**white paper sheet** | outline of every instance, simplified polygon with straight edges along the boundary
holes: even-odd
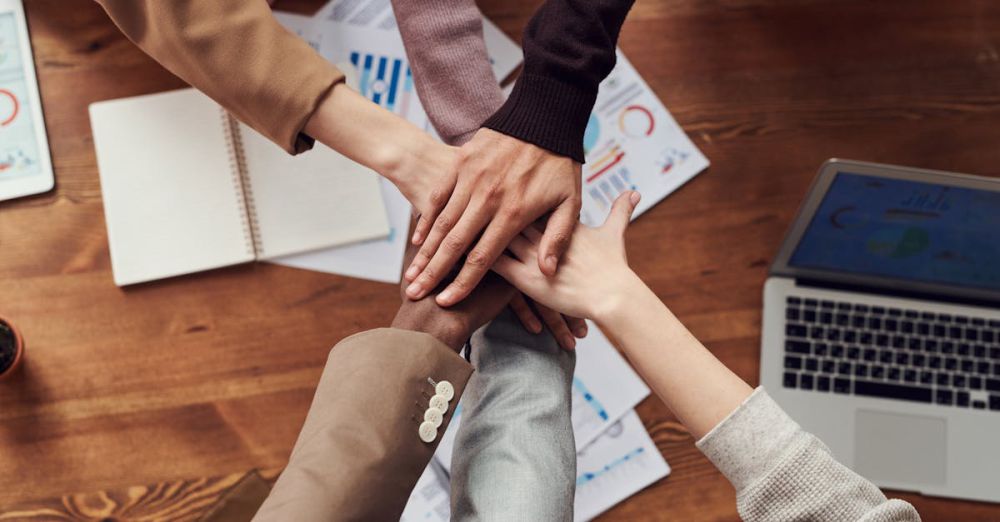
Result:
[[[587,323],[590,329],[587,338],[577,341],[577,360],[573,382],[571,416],[577,450],[582,449],[650,394],[650,390],[594,323]],[[462,405],[460,401],[435,454],[435,458],[441,463],[444,469],[450,473],[452,451],[462,415]]]
[[[367,27],[398,32],[397,26],[392,10],[390,0],[331,0],[313,15],[318,20],[341,22],[350,25]],[[483,29],[485,45],[497,80],[502,81],[516,69],[523,59],[520,47],[487,18],[483,17]]]
[[[577,478],[574,508],[574,521],[590,520],[670,473],[670,468],[653,442],[635,411],[631,411],[611,426],[598,438],[577,455]]]
[[[432,461],[424,470],[408,500],[401,517],[401,522],[448,522],[450,518],[450,495],[447,483],[443,481],[436,468],[437,464]]]
[[[618,50],[616,67],[602,83],[584,136],[584,147],[587,161],[583,169],[581,221],[591,226],[600,225],[605,219],[616,196],[627,189],[637,190],[643,197],[634,214],[633,220],[706,168],[710,163],[691,141],[620,50]]]

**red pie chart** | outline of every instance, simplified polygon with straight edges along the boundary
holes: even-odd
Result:
[[[16,96],[8,90],[0,88],[0,116],[0,127],[7,126],[15,120],[19,112],[19,102]]]

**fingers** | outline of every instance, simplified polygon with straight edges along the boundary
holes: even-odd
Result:
[[[579,220],[579,206],[574,199],[569,199],[555,209],[548,221],[539,246],[538,259],[539,267],[544,274],[551,277],[555,275],[559,261],[569,245],[572,234]]]
[[[488,272],[495,261],[503,252],[514,236],[518,234],[522,226],[509,219],[499,218],[490,223],[474,248],[469,252],[459,273],[451,283],[436,298],[438,304],[443,307],[451,306],[465,298],[476,286],[482,278]]]
[[[501,255],[493,264],[492,270],[520,290],[526,289],[529,285],[531,278],[531,271],[528,266],[512,257],[505,255]]]
[[[441,243],[463,216],[471,196],[469,189],[457,189],[442,212],[433,220],[425,241],[407,269],[404,275],[407,281],[414,281],[420,275],[437,251]]]
[[[520,234],[515,237],[507,247],[520,261],[525,262],[530,259],[535,259],[536,257],[537,243],[531,242],[524,235]]]
[[[627,191],[618,196],[614,202],[611,211],[602,228],[607,229],[618,235],[623,235],[629,223],[632,214],[641,197],[639,193],[635,191]]]
[[[561,347],[565,350],[573,350],[576,345],[576,341],[568,326],[560,313],[536,303],[536,309],[550,331]]]
[[[422,214],[417,217],[415,228],[411,239],[412,245],[420,245],[428,233],[436,216],[431,217],[424,214]]]
[[[414,245],[420,245],[428,234],[437,217],[450,201],[450,194],[439,190],[434,190],[431,194],[428,203],[429,207],[425,211],[418,215],[417,222],[411,240]]]
[[[563,316],[569,328],[577,338],[583,338],[587,336],[589,329],[585,320],[584,319],[568,316]]]
[[[542,325],[539,319],[529,305],[522,294],[517,292],[510,302],[510,307],[525,328],[530,332],[536,334],[540,333],[542,329]]]
[[[469,247],[488,220],[488,215],[481,211],[470,207],[470,211],[463,215],[455,227],[442,241],[431,259],[407,289],[407,295],[412,299],[419,299],[425,296],[437,286],[451,270]],[[454,282],[443,292],[436,299],[441,306],[448,306],[463,299],[475,286],[487,270],[484,269],[474,281],[458,299],[451,300],[448,290],[455,286]],[[491,265],[496,256],[487,260],[483,260],[486,269]],[[466,260],[466,266],[470,265],[471,251]]]

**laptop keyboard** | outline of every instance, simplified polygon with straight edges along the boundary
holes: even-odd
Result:
[[[803,390],[931,403],[955,407],[1000,411],[1000,321],[981,318],[813,299],[792,296],[787,298],[783,387]]]

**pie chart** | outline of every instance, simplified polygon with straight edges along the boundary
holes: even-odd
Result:
[[[6,126],[12,123],[17,118],[19,111],[19,102],[16,96],[8,90],[0,88],[0,127]]]

